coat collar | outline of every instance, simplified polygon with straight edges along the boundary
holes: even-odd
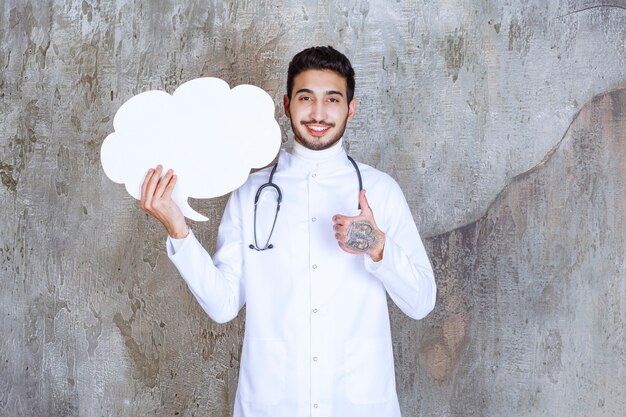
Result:
[[[277,171],[290,171],[312,173],[310,172],[322,173],[331,172],[347,168],[353,169],[351,164],[347,157],[347,154],[340,142],[337,149],[332,148],[327,150],[316,152],[324,152],[323,158],[317,158],[318,154],[313,158],[307,158],[306,153],[294,151],[294,147],[283,148],[280,153]]]

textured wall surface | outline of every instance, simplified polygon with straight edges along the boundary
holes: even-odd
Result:
[[[112,117],[123,101],[148,88],[172,91],[183,82],[203,75],[220,77],[232,84],[253,83],[273,95],[286,142],[290,133],[280,105],[288,61],[295,52],[313,44],[333,44],[351,58],[357,72],[358,112],[345,137],[352,156],[392,174],[402,186],[432,257],[439,286],[437,310],[418,323],[391,308],[400,402],[405,416],[623,416],[626,405],[626,7],[624,0],[428,1],[424,0],[212,1],[195,2],[70,0],[64,1],[0,0],[0,381],[0,416],[229,416],[236,387],[243,319],[217,326],[205,316],[165,256],[164,231],[137,208],[137,202],[105,177],[99,165],[99,146],[112,128]],[[211,220],[193,227],[209,251],[214,249],[217,228],[226,198],[191,203]]]

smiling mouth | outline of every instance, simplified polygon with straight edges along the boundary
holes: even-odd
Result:
[[[301,122],[307,129],[310,134],[314,136],[320,137],[326,134],[334,125],[329,123],[307,122]]]

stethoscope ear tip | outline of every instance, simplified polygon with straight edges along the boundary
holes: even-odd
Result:
[[[263,251],[268,249],[272,249],[274,247],[273,244],[270,244],[264,248],[258,248],[260,247],[253,245],[255,244],[250,244],[249,247],[249,249],[257,250],[258,251]]]

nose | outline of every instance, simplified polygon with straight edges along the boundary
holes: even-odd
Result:
[[[317,122],[324,121],[326,117],[326,109],[325,104],[323,100],[316,100],[312,106],[311,105],[310,113],[310,117]]]

